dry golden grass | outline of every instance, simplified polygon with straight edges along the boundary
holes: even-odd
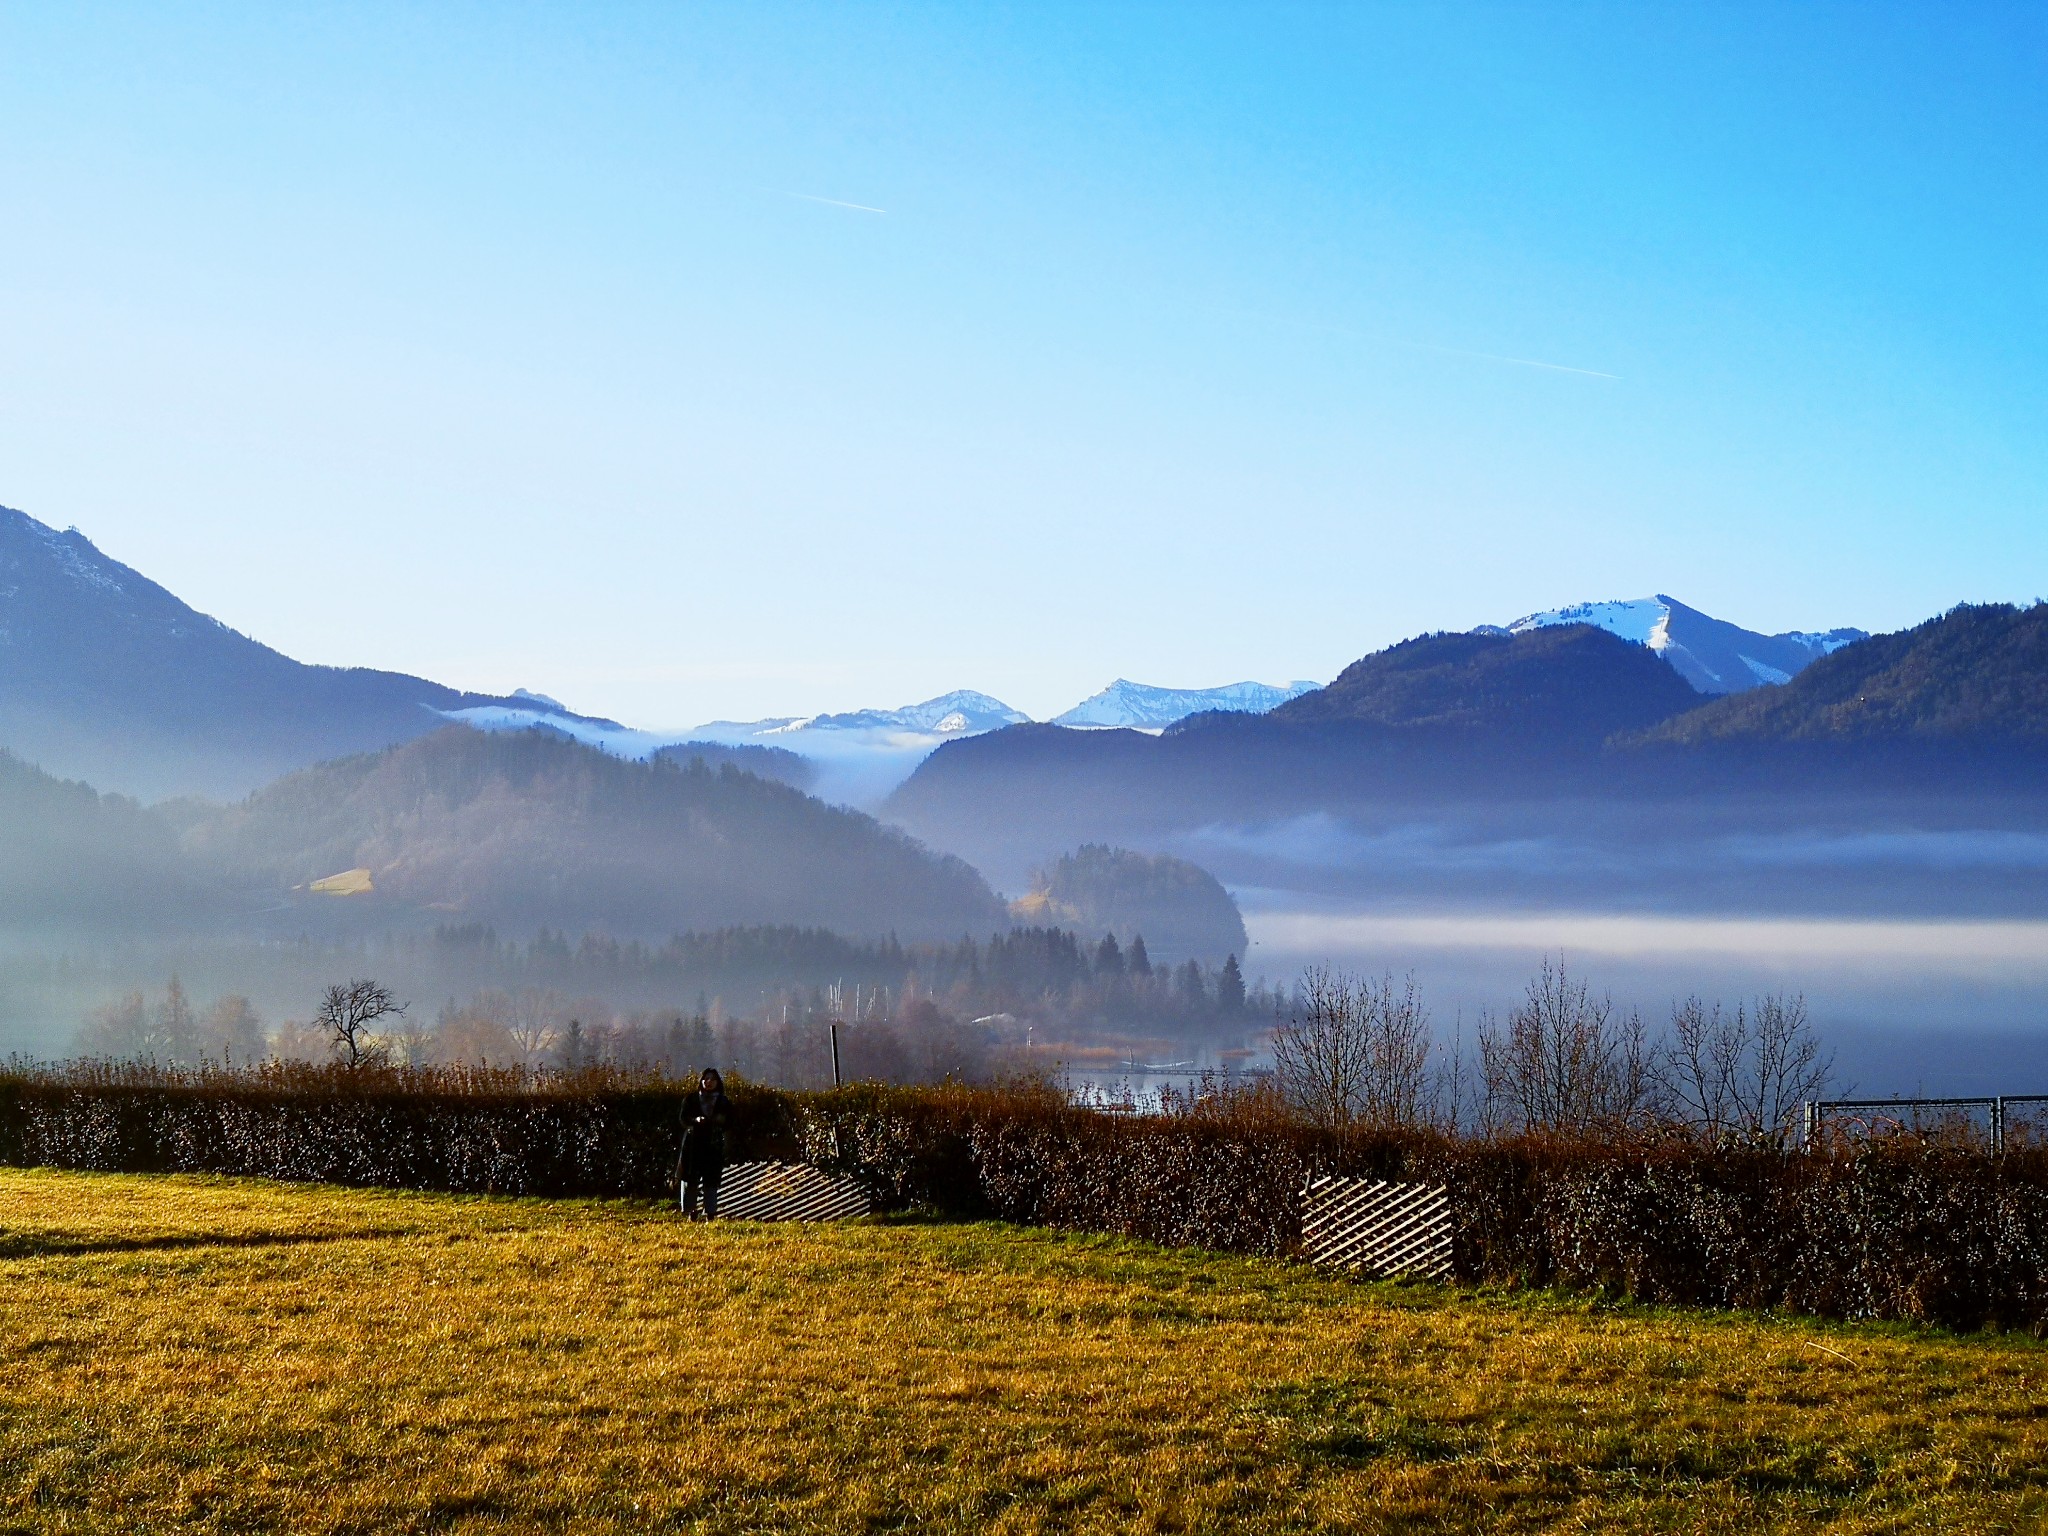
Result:
[[[2028,1339],[1975,1338],[1347,1283],[1288,1266],[1000,1227],[865,1223],[811,1229],[685,1225],[647,1207],[441,1197],[213,1180],[0,1172],[0,1530],[781,1530],[1994,1531],[2035,1528],[2048,1508],[2048,1350]]]

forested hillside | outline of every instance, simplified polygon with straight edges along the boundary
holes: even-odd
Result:
[[[1652,651],[1587,624],[1568,624],[1512,635],[1496,633],[1430,634],[1406,641],[1353,662],[1330,685],[1280,705],[1266,718],[1276,724],[1344,722],[1495,733],[1521,740],[1593,744],[1618,731],[1640,728],[1700,705],[1702,696]]]
[[[1330,686],[1298,697],[1263,716],[1219,712],[1194,716],[1154,737],[1130,731],[1073,731],[1050,726],[1021,726],[941,747],[891,799],[890,813],[923,835],[985,857],[988,823],[997,817],[1037,838],[1070,845],[1163,828],[1298,814],[1393,798],[1433,800],[1578,792],[1596,772],[1606,744],[1618,732],[1641,729],[1705,702],[1688,683],[1647,648],[1588,625],[1574,624],[1518,633],[1436,634],[1409,640],[1351,664]]]
[[[1865,639],[1815,662],[1787,684],[1732,696],[1663,722],[1635,740],[1669,744],[1951,742],[1980,744],[2048,743],[2048,603],[2021,608],[2003,604],[1963,605],[1907,631]]]
[[[415,743],[294,773],[239,804],[200,819],[185,832],[186,847],[226,881],[281,892],[354,867],[370,870],[376,892],[360,898],[523,928],[550,925],[658,937],[689,929],[764,922],[823,926],[854,934],[953,935],[1002,923],[1003,908],[975,871],[857,813],[829,807],[791,788],[731,768],[623,761],[584,746],[534,733],[490,735],[453,726]]]
[[[124,797],[100,794],[87,784],[57,779],[0,749],[0,923],[32,929],[67,923],[90,923],[111,934],[143,921],[183,921],[217,905],[217,895],[200,884],[167,823]]]

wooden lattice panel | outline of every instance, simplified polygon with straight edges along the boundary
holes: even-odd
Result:
[[[719,1219],[770,1221],[807,1221],[841,1219],[869,1214],[873,1206],[866,1194],[854,1180],[830,1175],[801,1163],[753,1162],[732,1164],[724,1172],[718,1205]]]
[[[1356,1270],[1376,1278],[1403,1276],[1444,1281],[1452,1274],[1452,1218],[1448,1190],[1436,1185],[1326,1176],[1311,1180],[1304,1191],[1303,1248],[1311,1262]]]

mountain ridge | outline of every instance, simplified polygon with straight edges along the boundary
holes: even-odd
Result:
[[[1248,681],[1201,689],[1173,689],[1138,683],[1120,677],[1105,688],[1047,722],[1067,727],[1162,729],[1194,714],[1210,712],[1264,713],[1319,686],[1312,681],[1300,680],[1282,686]]]
[[[1910,741],[1930,743],[1971,739],[1986,743],[2048,741],[2048,603],[2023,607],[2007,604],[1963,604],[1907,630],[1867,639],[1822,657],[1781,688],[1729,696],[1629,738],[1629,744],[1727,744],[1739,741],[1850,744]]]
[[[13,508],[0,508],[0,744],[60,777],[84,779],[100,788],[150,798],[196,793],[233,798],[297,767],[422,736],[445,724],[445,712],[479,706],[521,707],[515,699],[465,692],[407,674],[301,663],[196,610],[146,576],[105,554],[75,528],[60,532]]]
[[[1965,787],[1998,805],[2048,805],[2048,607],[1965,606],[1912,631],[1842,644],[1783,686],[1703,696],[1647,648],[1585,623],[1417,637],[1355,661],[1328,686],[1260,716],[1204,714],[1157,734],[1020,726],[942,747],[888,800],[890,816],[958,849],[982,847],[998,814],[1040,842],[1110,840],[1322,814],[1438,815],[1449,807],[1746,804],[1773,818],[1790,796],[1810,805],[1912,803],[1934,811]]]
[[[1697,705],[1700,697],[1686,681],[1647,648],[1589,623],[1536,627],[1517,634],[1481,631],[1427,635],[1403,641],[1351,663],[1329,685],[1283,704],[1263,718],[1277,725],[1343,721],[1395,728],[1427,727],[1506,732],[1525,740],[1602,740],[1619,730],[1643,728]]]
[[[944,743],[1023,724],[1029,717],[993,696],[962,688],[904,707],[707,724],[688,731],[646,731],[570,710],[556,699],[522,688],[504,696],[464,692],[410,674],[300,663],[205,614],[99,549],[77,529],[57,531],[14,509],[0,509],[0,746],[57,773],[145,799],[197,794],[233,799],[296,769],[420,738],[452,719],[487,731],[556,733],[633,760],[700,755],[723,761],[742,748],[775,748],[790,755],[748,765],[847,803],[876,805]],[[1509,636],[1582,623],[1636,641],[1694,688],[1727,693],[1790,677],[1861,631],[1757,635],[1663,597],[1550,610],[1474,634]],[[1168,689],[1120,678],[1054,718],[1068,728],[1178,730],[1229,714],[1250,719],[1271,708],[1305,719],[1339,696],[1300,681],[1282,686],[1245,682],[1204,689]],[[1588,700],[1559,695],[1549,707],[1583,712]],[[1623,731],[1654,723],[1639,711],[1612,724]]]

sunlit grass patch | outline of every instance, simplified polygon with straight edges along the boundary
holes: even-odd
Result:
[[[1348,1282],[1285,1264],[999,1226],[876,1221],[823,1227],[687,1226],[649,1205],[498,1200],[196,1179],[0,1172],[0,1530],[618,1530],[1781,1530],[2024,1529],[2048,1512],[2048,1351],[2031,1341]]]

